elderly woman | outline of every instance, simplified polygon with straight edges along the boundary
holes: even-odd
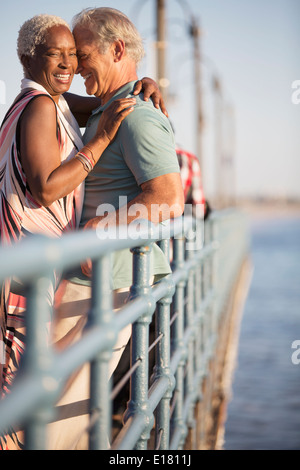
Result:
[[[75,42],[68,24],[60,18],[52,15],[38,15],[24,23],[19,32],[18,43],[18,55],[23,66],[25,78],[22,80],[21,91],[7,113],[2,124],[0,134],[0,235],[2,244],[9,245],[22,239],[30,234],[39,233],[56,237],[77,227],[80,219],[83,196],[83,181],[99,159],[105,149],[115,136],[121,122],[133,109],[135,99],[120,99],[107,109],[99,123],[95,136],[83,146],[78,124],[62,95],[68,91],[78,66]],[[22,294],[22,288],[17,279],[11,279],[2,287],[0,309],[1,333],[6,349],[6,360],[2,372],[2,396],[9,392],[23,354],[25,331],[24,322],[25,298]],[[80,125],[84,125],[89,114],[100,103],[94,98],[82,98],[72,95],[66,97],[77,114]],[[9,435],[0,437],[0,448],[7,449],[23,447],[16,432]],[[49,302],[52,304],[59,279],[55,274],[49,291]]]

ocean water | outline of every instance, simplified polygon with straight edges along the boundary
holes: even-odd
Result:
[[[228,404],[224,450],[300,450],[300,347],[292,348],[293,341],[300,340],[300,213],[299,218],[295,216],[265,220],[253,220],[251,225],[252,231],[251,256],[254,269],[252,281],[245,307],[241,325],[237,366],[234,373],[231,400]]]

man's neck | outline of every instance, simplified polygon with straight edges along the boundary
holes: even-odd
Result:
[[[106,93],[105,96],[101,97],[101,104],[103,105],[107,103],[118,91],[120,89],[128,83],[132,81],[134,81],[138,79],[135,66],[128,67],[128,64],[125,68],[125,66],[120,68],[116,77],[111,86]]]

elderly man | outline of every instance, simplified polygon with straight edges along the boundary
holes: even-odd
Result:
[[[87,228],[98,228],[108,223],[106,213],[108,205],[114,213],[110,220],[127,224],[138,217],[147,218],[155,223],[171,217],[181,216],[184,205],[184,198],[173,133],[169,121],[161,111],[153,106],[152,101],[146,102],[137,95],[137,101],[131,119],[126,118],[116,137],[86,179],[85,186],[85,195],[81,226]],[[73,32],[75,38],[79,63],[77,72],[84,78],[87,93],[101,99],[101,106],[94,111],[88,121],[83,139],[86,143],[94,134],[102,112],[117,98],[131,96],[137,79],[137,67],[144,54],[141,38],[135,27],[125,15],[117,10],[109,8],[86,9],[76,16],[73,22],[74,27]],[[124,250],[114,257],[112,286],[114,290],[129,288],[132,282],[130,250]],[[170,267],[162,252],[155,243],[152,253],[151,265],[152,269],[151,274],[155,279],[170,272]],[[89,266],[85,265],[83,271],[71,280],[80,284],[88,284]]]
[[[84,204],[81,225],[87,228],[96,228],[107,223],[107,218],[104,214],[108,204],[114,211],[113,220],[120,224],[129,223],[139,217],[147,218],[154,223],[183,214],[184,198],[178,162],[176,154],[174,137],[170,123],[164,114],[153,106],[151,101],[146,102],[137,95],[137,102],[131,118],[127,117],[122,124],[116,137],[86,179]],[[132,95],[137,78],[137,67],[144,54],[141,37],[132,23],[124,14],[117,10],[109,8],[85,9],[73,19],[73,33],[75,38],[79,63],[77,72],[84,78],[87,93],[101,99],[101,106],[94,111],[87,124],[83,140],[87,143],[94,134],[103,111],[116,99]],[[132,281],[131,254],[129,250],[123,250],[114,257],[112,286],[114,290],[128,291]],[[154,280],[171,272],[169,264],[161,250],[154,244],[151,256],[151,275]],[[84,275],[79,273],[77,278],[72,281],[86,284],[87,280]],[[83,269],[84,274],[89,274],[89,269],[87,265]],[[119,297],[124,302],[124,294]],[[142,213],[136,207],[144,209]],[[119,300],[115,306],[120,307]],[[125,199],[127,204],[122,205]]]
[[[107,223],[107,207],[111,208],[110,215],[111,219],[118,224],[129,223],[139,217],[146,218],[155,223],[181,215],[184,207],[184,198],[173,133],[167,117],[149,101],[145,101],[137,96],[134,111],[123,121],[118,133],[85,180],[85,195],[81,223],[82,227],[96,229]],[[123,13],[110,8],[98,8],[85,10],[76,16],[73,23],[73,33],[75,38],[79,63],[77,72],[84,78],[87,93],[101,99],[101,106],[93,111],[87,123],[83,141],[88,142],[95,133],[102,112],[116,99],[132,96],[137,77],[137,66],[144,54],[142,41],[135,27]],[[65,296],[58,312],[58,321],[69,322],[76,310],[76,301],[78,300],[78,316],[82,315],[83,301],[90,301],[90,289],[89,264],[70,276]],[[127,298],[129,289],[132,283],[132,255],[129,250],[123,250],[114,256],[113,264],[112,288],[114,292],[114,308],[119,308]],[[155,280],[170,273],[170,266],[162,251],[155,243],[151,253],[151,279]],[[86,397],[86,371],[84,369],[74,382],[74,387],[67,392],[61,405],[73,402],[75,397],[78,402],[83,402]],[[113,372],[130,337],[131,329],[130,325],[120,333],[110,364],[110,375]],[[56,429],[54,433],[56,439],[61,439]],[[76,448],[82,448],[80,443]]]
[[[114,141],[86,180],[86,192],[81,225],[96,228],[103,216],[95,217],[97,208],[101,210],[101,205],[110,204],[117,210],[117,223],[128,223],[140,215],[129,208],[135,204],[140,204],[147,209],[148,218],[154,222],[181,215],[183,208],[184,200],[179,168],[176,155],[174,139],[170,124],[164,115],[153,106],[152,102],[145,103],[141,98],[137,97],[137,103],[131,119],[127,118]],[[137,76],[137,66],[144,54],[141,38],[133,25],[127,17],[119,11],[109,8],[98,8],[84,11],[75,17],[73,31],[76,43],[79,62],[78,72],[84,78],[87,93],[101,99],[101,106],[94,111],[87,125],[83,141],[88,141],[94,134],[102,112],[113,101],[118,98],[132,95]],[[119,211],[120,198],[127,198],[126,210]],[[115,278],[114,287],[120,287]],[[168,208],[172,208],[171,215]]]

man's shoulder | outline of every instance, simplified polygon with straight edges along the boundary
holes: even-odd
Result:
[[[136,103],[134,106],[134,111],[127,116],[123,121],[124,127],[128,127],[135,126],[135,128],[144,128],[149,125],[154,124],[160,126],[166,126],[169,130],[170,124],[168,118],[164,115],[160,109],[156,109],[151,99],[148,101],[144,101],[144,97],[142,93],[136,96]]]

